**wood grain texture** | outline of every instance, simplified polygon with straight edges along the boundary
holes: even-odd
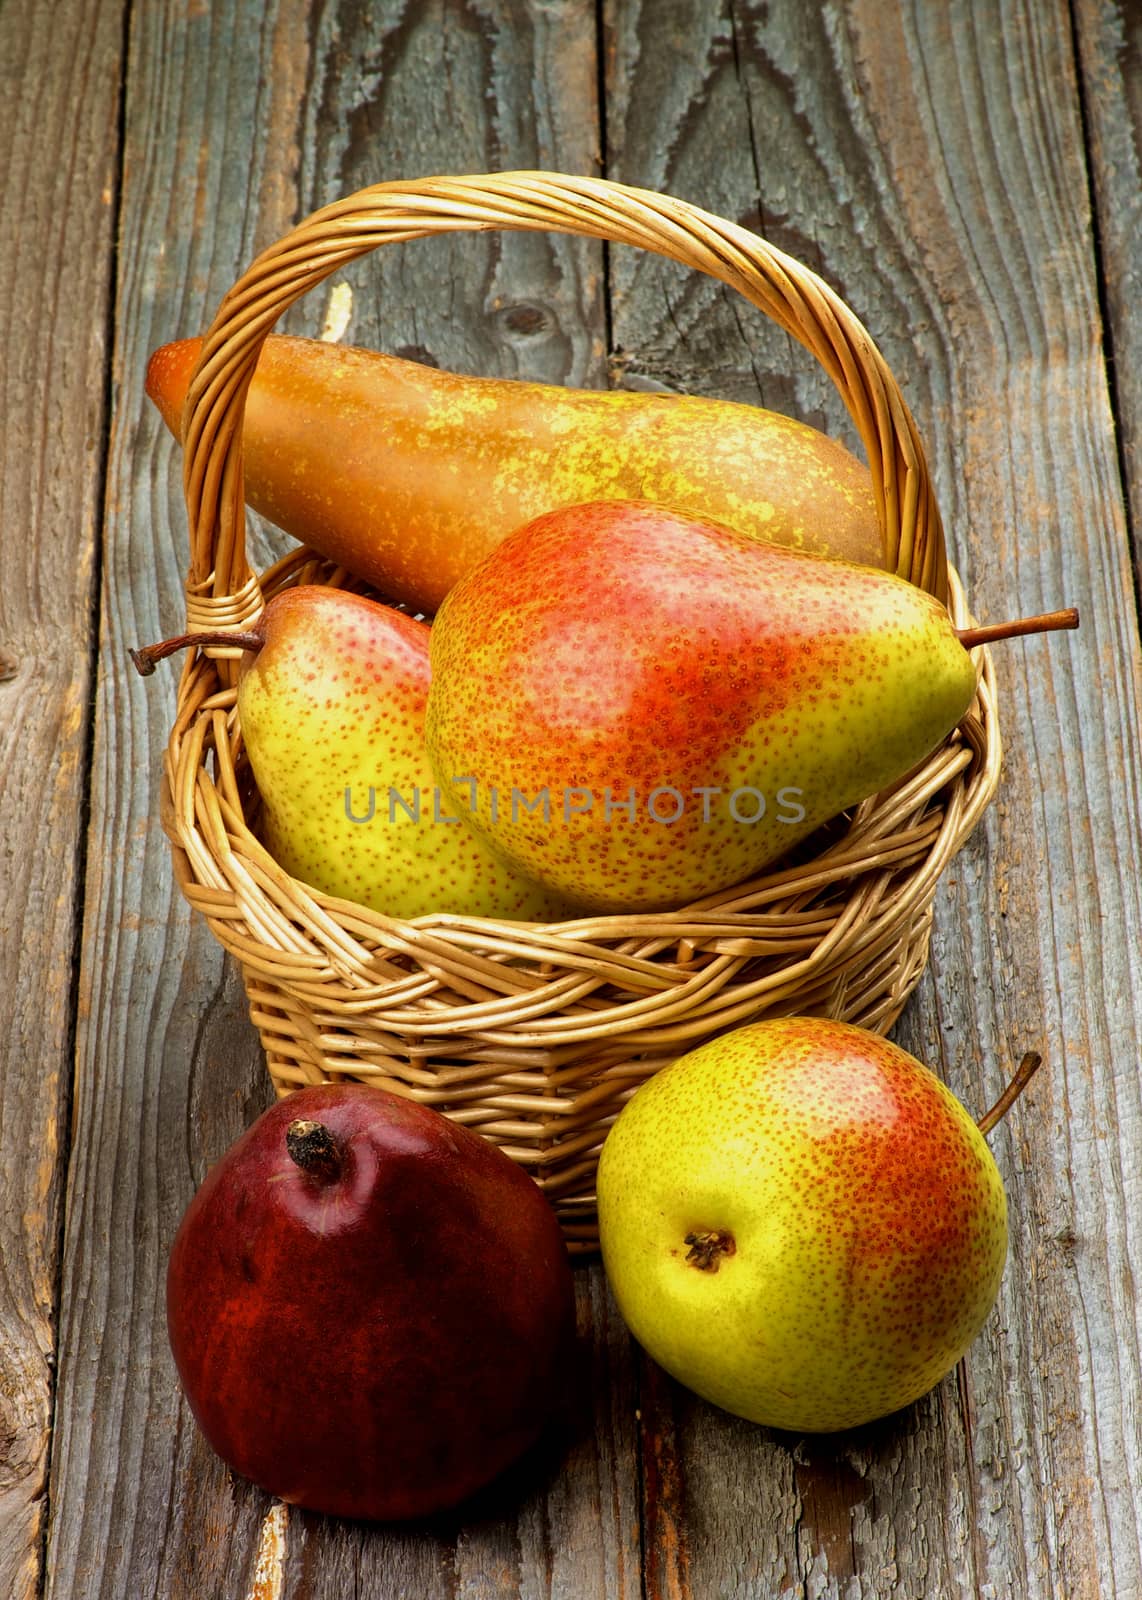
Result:
[[[1137,243],[1142,236],[1142,10],[1128,0],[1077,0],[1075,18],[1088,142],[1088,154],[1102,264],[1107,344],[1124,474],[1133,528],[1136,578],[1142,586],[1142,556],[1139,552],[1138,528],[1142,527],[1142,331],[1136,309],[1142,299],[1142,264]]]
[[[694,1594],[743,1594],[760,1571],[780,1594],[926,1594],[1129,1595],[1139,1587],[1139,1518],[1127,1481],[1138,1460],[1139,1333],[1134,1298],[1138,1256],[1140,855],[1138,637],[1105,364],[1070,19],[1065,5],[975,3],[704,7],[676,0],[608,8],[608,173],[672,191],[747,222],[816,267],[864,319],[898,375],[927,442],[954,553],[982,616],[996,618],[1072,601],[1084,614],[1081,634],[1058,647],[1018,646],[999,654],[1008,752],[1002,796],[939,896],[932,970],[896,1035],[944,1073],[965,1102],[982,1111],[1025,1046],[1042,1045],[1050,1067],[992,1141],[1013,1198],[1012,1256],[996,1315],[961,1370],[918,1407],[852,1439],[810,1447],[742,1428],[689,1401],[668,1427],[685,1514],[686,1580]],[[844,413],[812,375],[797,374],[784,340],[748,321],[720,290],[641,258],[615,264],[614,338],[651,381],[779,403],[844,434]],[[774,1500],[757,1516],[759,1482]]]
[[[306,141],[301,210],[385,179],[513,168],[546,168],[589,174],[598,171],[597,59],[593,8],[583,0],[558,0],[536,7],[517,0],[431,0],[426,4],[405,0],[382,9],[344,4],[336,18],[337,49],[328,48],[317,66],[306,116],[321,112],[321,131]],[[439,237],[376,251],[339,276],[352,292],[353,311],[343,339],[454,370],[591,387],[606,383],[605,330],[599,245],[563,236],[507,232]],[[298,306],[284,321],[290,332],[317,334],[331,285]]]
[[[106,6],[96,18],[85,4],[66,0],[51,10],[20,6],[0,8],[0,134],[5,176],[0,195],[4,271],[0,276],[0,325],[5,330],[0,368],[0,721],[0,903],[4,980],[0,996],[0,1429],[0,1594],[23,1600],[37,1594],[41,1572],[55,1359],[59,1224],[66,1159],[74,998],[73,973],[91,675],[93,592],[107,415],[107,318],[121,46],[118,6]]]
[[[166,1342],[163,1297],[166,1256],[179,1216],[204,1171],[268,1097],[241,990],[206,931],[192,922],[174,885],[153,795],[175,691],[170,676],[145,684],[129,666],[127,646],[161,636],[180,621],[187,538],[170,444],[143,397],[146,354],[181,326],[206,317],[256,243],[257,228],[278,232],[289,210],[261,218],[257,199],[288,205],[269,169],[279,169],[281,142],[266,135],[288,119],[275,98],[281,19],[275,8],[251,5],[134,7],[128,44],[130,67],[124,106],[113,369],[116,404],[109,449],[102,580],[102,615],[80,991],[73,1149],[68,1189],[46,1594],[51,1597],[194,1596],[244,1592],[254,1561],[265,1498],[233,1487],[201,1443],[180,1400]]]

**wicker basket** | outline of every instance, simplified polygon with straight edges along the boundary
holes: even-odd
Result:
[[[257,809],[235,713],[236,650],[212,648],[186,656],[165,763],[162,816],[181,889],[239,965],[278,1093],[320,1080],[363,1080],[408,1094],[479,1130],[526,1167],[554,1203],[573,1251],[595,1248],[594,1171],[606,1130],[627,1098],[655,1070],[715,1032],[770,1014],[821,1012],[886,1032],[897,1018],[927,959],[932,902],[939,874],[972,830],[997,785],[1000,752],[990,657],[981,649],[978,700],[944,745],[904,781],[820,832],[795,863],[669,914],[605,915],[549,927],[440,914],[404,923],[311,891],[281,872],[250,828]],[[184,483],[192,546],[186,598],[190,630],[247,627],[273,592],[295,581],[353,582],[302,548],[259,578],[246,564],[241,435],[245,394],[265,336],[293,301],[350,261],[383,244],[454,230],[553,230],[638,245],[715,276],[761,309],[816,355],[843,397],[868,453],[889,567],[946,600],[957,626],[970,622],[955,573],[950,570],[921,443],[896,383],[860,322],[816,276],[742,228],[670,198],[604,181],[533,172],[378,184],[319,211],[259,257],[221,303],[190,386],[184,428]]]

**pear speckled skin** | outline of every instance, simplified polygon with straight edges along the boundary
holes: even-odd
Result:
[[[1007,1251],[1007,1208],[1001,1177],[981,1132],[949,1089],[904,1050],[862,1029],[822,1019],[767,1020],[713,1040],[649,1079],[623,1110],[606,1139],[598,1170],[599,1226],[604,1265],[626,1324],[655,1360],[687,1387],[737,1415],[782,1429],[813,1432],[843,1430],[885,1416],[928,1393],[965,1353],[991,1312]]]
[[[238,714],[251,767],[263,802],[261,837],[276,861],[293,877],[321,891],[402,919],[440,912],[546,922],[561,915],[562,902],[503,862],[439,797],[423,739],[429,677],[429,625],[364,597],[316,585],[281,590],[268,604],[258,625],[266,640],[259,651],[243,655],[238,688]],[[419,793],[419,821],[410,815]]]
[[[305,339],[271,335],[263,347],[247,401],[243,431],[245,492],[250,505],[286,531],[408,605],[433,613],[452,585],[510,532],[550,508],[592,499],[654,498],[691,515],[717,516],[753,537],[881,565],[882,543],[868,469],[838,442],[800,422],[753,406],[702,397],[617,390],[599,391],[455,374],[380,353]],[[150,359],[145,387],[176,437],[201,339],[164,345]]]
[[[901,777],[929,754],[964,715],[976,691],[976,670],[939,601],[893,574],[750,541],[724,526],[680,518],[661,507],[633,502],[588,504],[546,514],[515,533],[452,590],[433,623],[426,739],[439,778],[485,836],[522,871],[588,907],[621,912],[670,908],[747,880],[837,813]]]

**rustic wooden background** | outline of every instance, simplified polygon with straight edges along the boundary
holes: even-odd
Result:
[[[1129,0],[398,0],[0,0],[0,371],[0,905],[5,980],[0,1000],[0,1594],[18,1600],[278,1600],[858,1596],[1142,1597],[1142,861],[1138,575],[1130,545],[1142,508],[1142,10]],[[595,1265],[577,1273],[591,1392],[575,1438],[454,1517],[396,1532],[283,1512],[213,1459],[181,1404],[165,1341],[161,1280],[174,1227],[204,1170],[269,1098],[236,978],[175,893],[154,801],[175,676],[140,681],[124,650],[179,627],[186,544],[176,453],[142,395],[145,356],[159,343],[199,329],[253,252],[318,204],[380,178],[533,166],[594,173],[670,191],[757,228],[824,274],[864,319],[897,373],[926,438],[954,554],[978,612],[989,618],[1078,604],[1080,633],[997,648],[1007,757],[1000,798],[940,888],[931,969],[896,1034],[981,1110],[1025,1047],[1044,1050],[1045,1068],[992,1142],[1013,1199],[1011,1258],[996,1312],[960,1371],[900,1417],[835,1439],[792,1438],[734,1421],[670,1383],[631,1346]],[[716,393],[788,409],[852,441],[843,408],[806,356],[721,287],[636,253],[561,238],[471,235],[386,250],[353,270],[346,337],[461,369],[591,385],[614,381]],[[291,314],[291,330],[316,334],[339,304],[326,288]]]

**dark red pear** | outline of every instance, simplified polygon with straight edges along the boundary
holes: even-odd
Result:
[[[172,1247],[167,1280],[168,1329],[176,1366],[195,1417],[213,1450],[236,1472],[289,1503],[337,1515],[384,1520],[416,1518],[454,1505],[496,1477],[535,1442],[563,1401],[574,1345],[573,1287],[569,1260],[554,1211],[530,1177],[491,1143],[433,1110],[370,1085],[346,1084],[306,1088],[270,1107],[212,1168],[188,1208]]]

